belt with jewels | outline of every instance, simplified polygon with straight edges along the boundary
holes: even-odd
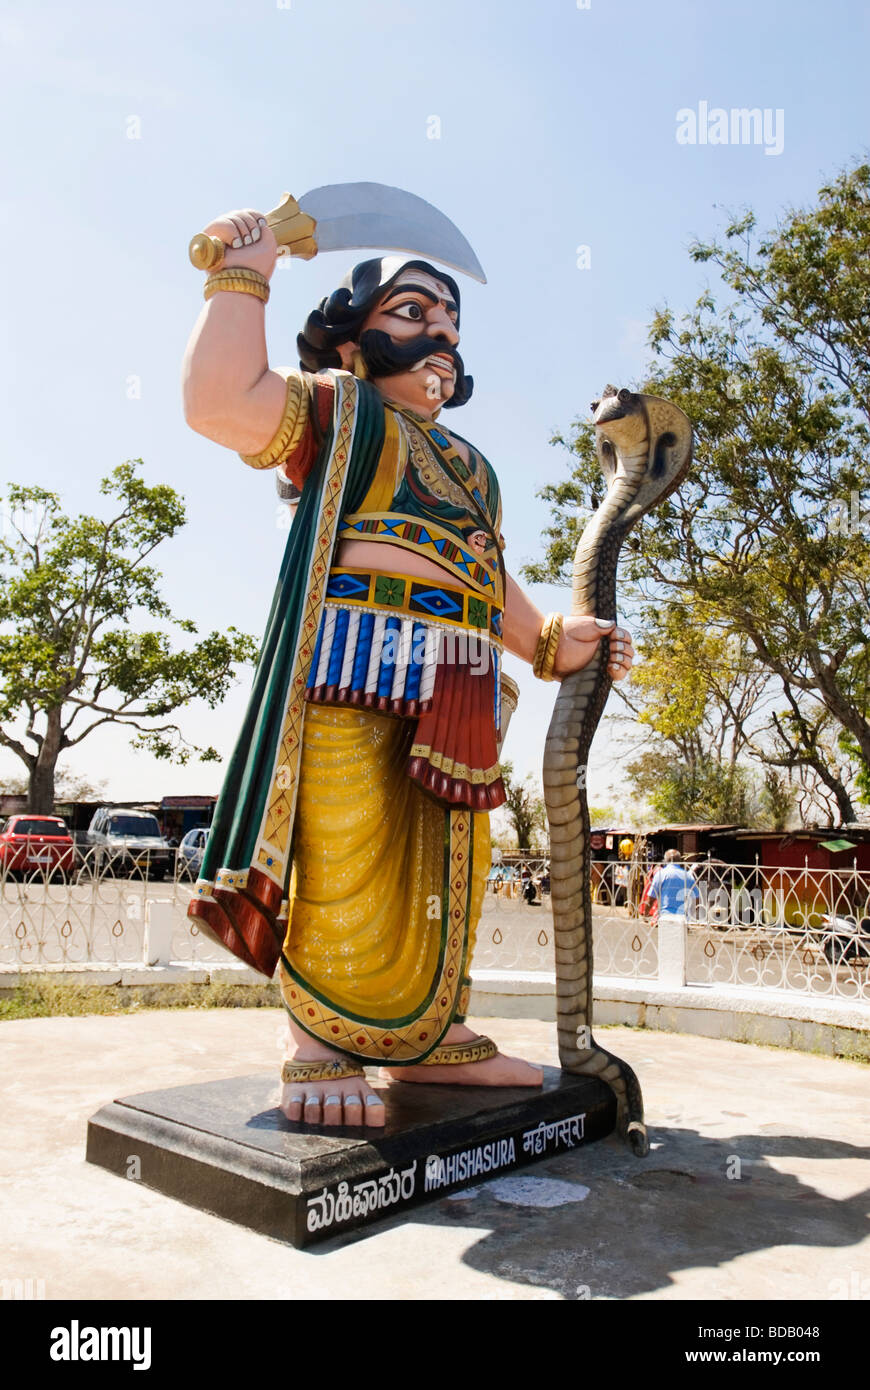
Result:
[[[458,587],[382,572],[337,567],[330,572],[325,603],[307,685],[306,700],[353,705],[399,715],[418,716],[431,709],[438,665],[447,662],[479,673],[490,668],[497,673],[502,642],[502,611],[488,600]]]

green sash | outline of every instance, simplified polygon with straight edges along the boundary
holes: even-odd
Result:
[[[228,766],[216,809],[191,907],[197,919],[196,903],[211,898],[216,887],[237,894],[247,888],[249,870],[255,867],[280,889],[284,916],[292,861],[292,835],[305,709],[304,693],[313,655],[341,513],[359,506],[375,474],[385,434],[383,401],[377,389],[345,372],[335,372],[335,403],[331,426],[306,483],[288,538],[242,728]],[[271,975],[281,948],[276,940],[274,959],[258,965]]]

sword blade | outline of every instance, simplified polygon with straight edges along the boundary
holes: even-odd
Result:
[[[432,258],[485,284],[486,276],[470,244],[450,219],[425,200],[404,190],[376,183],[365,182],[324,186],[311,190],[298,200],[299,208],[317,221],[315,235],[318,252],[366,248],[407,252],[414,255]]]

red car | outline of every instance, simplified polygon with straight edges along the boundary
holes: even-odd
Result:
[[[71,876],[75,867],[75,851],[72,836],[64,821],[57,817],[30,815],[12,815],[0,831],[0,870],[24,872],[58,873]]]

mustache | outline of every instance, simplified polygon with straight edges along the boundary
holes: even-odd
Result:
[[[359,341],[360,352],[365,366],[371,377],[386,377],[407,371],[431,355],[437,354],[448,357],[452,360],[456,373],[453,397],[444,405],[451,406],[464,404],[470,396],[473,386],[473,379],[466,374],[463,361],[457,349],[440,339],[434,339],[425,334],[398,344],[383,330],[369,329],[361,334]]]
[[[455,359],[459,356],[454,348],[442,340],[434,339],[424,334],[398,344],[384,330],[370,329],[360,335],[359,344],[366,368],[374,375],[385,376],[408,370],[419,362],[436,353]]]

